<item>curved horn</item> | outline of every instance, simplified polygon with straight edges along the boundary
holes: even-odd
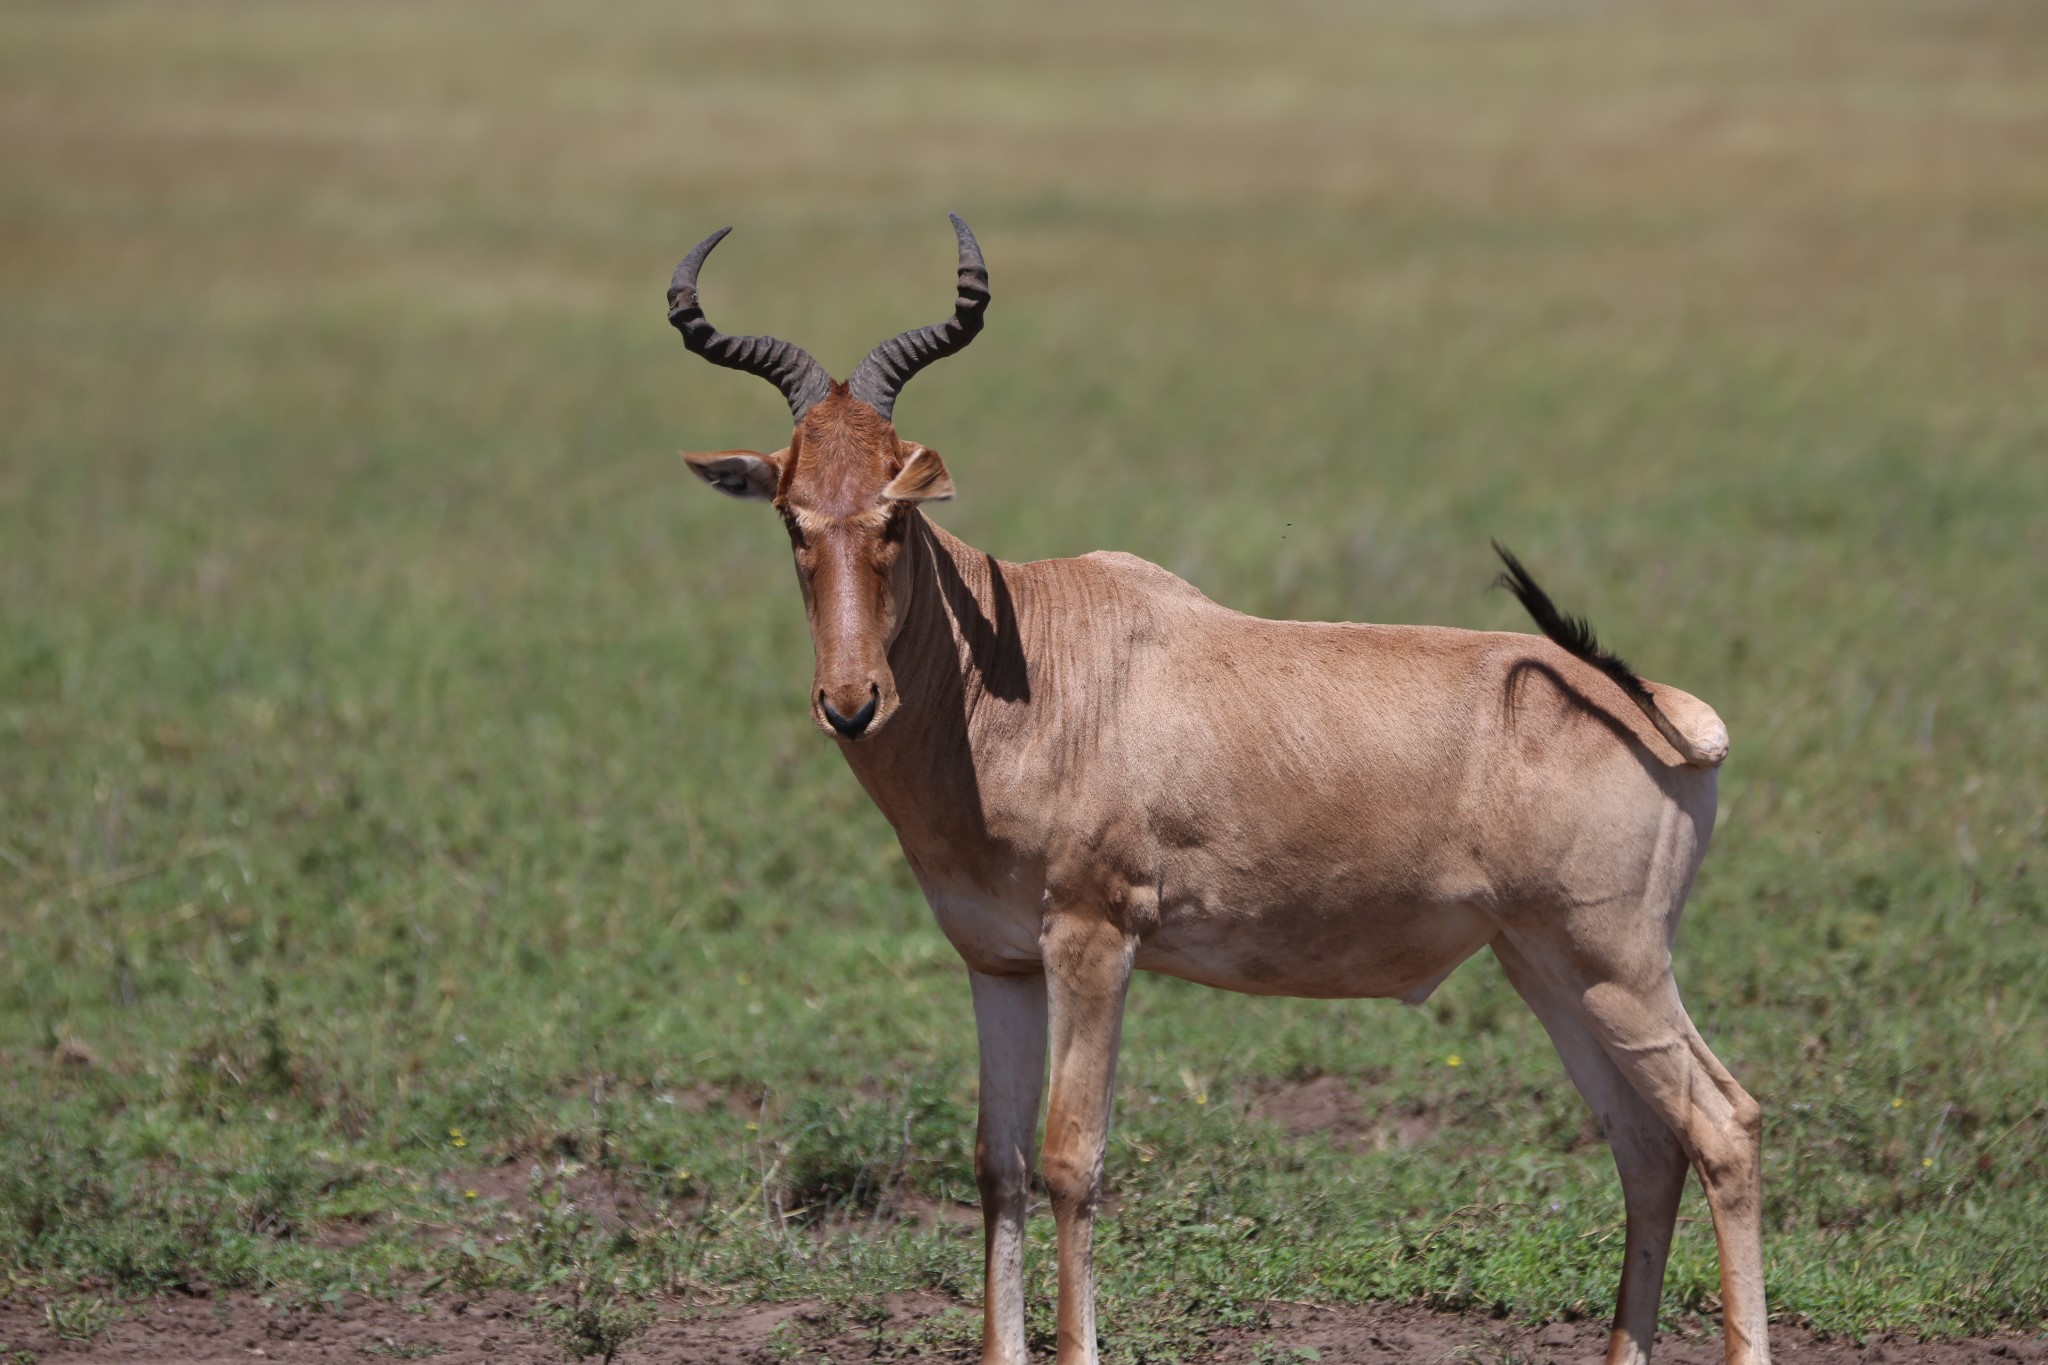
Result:
[[[697,296],[697,275],[706,257],[732,229],[727,226],[703,240],[678,265],[667,291],[669,321],[681,334],[687,348],[714,364],[763,377],[777,386],[787,400],[794,420],[800,421],[808,408],[828,393],[831,380],[823,368],[807,351],[791,343],[767,336],[730,336],[719,332],[707,321]]]
[[[904,384],[925,367],[966,347],[983,326],[983,315],[991,297],[987,270],[979,247],[970,229],[957,214],[948,214],[958,238],[959,255],[957,296],[952,317],[943,323],[907,331],[875,347],[854,372],[849,384],[853,396],[870,404],[885,418],[892,417],[894,401]]]

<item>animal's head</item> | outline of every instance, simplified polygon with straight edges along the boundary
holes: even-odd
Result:
[[[698,301],[697,275],[705,259],[730,228],[712,234],[678,265],[667,293],[670,319],[690,349],[715,364],[758,375],[775,384],[790,405],[794,427],[787,446],[772,454],[735,450],[684,456],[690,467],[711,486],[734,497],[772,502],[788,528],[814,644],[816,667],[809,702],[819,728],[850,741],[879,731],[900,704],[887,656],[909,604],[910,543],[919,504],[953,497],[953,481],[937,453],[898,436],[892,421],[893,404],[903,385],[922,368],[965,347],[980,330],[991,292],[979,247],[964,221],[952,215],[959,251],[957,297],[953,316],[943,323],[905,332],[875,347],[845,383],[834,381],[804,349],[776,338],[722,335],[708,322]]]

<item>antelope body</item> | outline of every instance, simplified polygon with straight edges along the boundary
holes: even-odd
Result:
[[[1135,969],[1253,994],[1422,1000],[1468,956],[1488,946],[1538,1017],[1604,1128],[1624,1187],[1628,1229],[1609,1365],[1647,1361],[1686,1166],[1702,1177],[1721,1253],[1726,1358],[1734,1365],[1768,1361],[1760,1243],[1759,1109],[1700,1040],[1672,982],[1669,946],[1712,829],[1725,730],[1709,706],[1673,688],[1642,682],[1578,621],[1561,615],[1511,555],[1504,578],[1547,634],[1265,621],[1224,609],[1169,572],[1124,553],[1010,565],[971,549],[919,510],[954,491],[940,456],[895,434],[892,403],[908,377],[973,339],[990,295],[978,245],[958,217],[959,295],[952,319],[884,342],[842,385],[791,343],[716,333],[697,304],[696,276],[718,233],[686,257],[669,288],[670,320],[707,360],[771,378],[788,398],[796,425],[783,451],[686,455],[692,468],[721,491],[774,503],[789,530],[818,660],[810,710],[892,826],[941,927],[968,966],[981,1051],[977,1169],[987,1245],[984,1365],[1025,1365],[1022,1245],[1041,1100],[1046,1110],[1040,1169],[1059,1229],[1058,1365],[1093,1365],[1096,1352],[1091,1256],[1125,990]]]

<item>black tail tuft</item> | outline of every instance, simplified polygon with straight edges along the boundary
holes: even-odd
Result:
[[[1491,544],[1507,568],[1496,577],[1494,586],[1506,588],[1519,600],[1545,635],[1572,654],[1598,667],[1640,703],[1652,703],[1648,689],[1626,661],[1601,647],[1587,618],[1561,613],[1551,599],[1510,551],[1495,540]]]

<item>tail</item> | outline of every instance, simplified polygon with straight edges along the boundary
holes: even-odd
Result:
[[[1726,742],[1705,749],[1681,732],[1663,710],[1649,688],[1625,660],[1600,645],[1587,618],[1562,613],[1516,557],[1496,540],[1491,543],[1506,567],[1494,582],[1512,593],[1525,608],[1545,635],[1573,655],[1596,667],[1617,683],[1690,767],[1717,767],[1726,755]]]

